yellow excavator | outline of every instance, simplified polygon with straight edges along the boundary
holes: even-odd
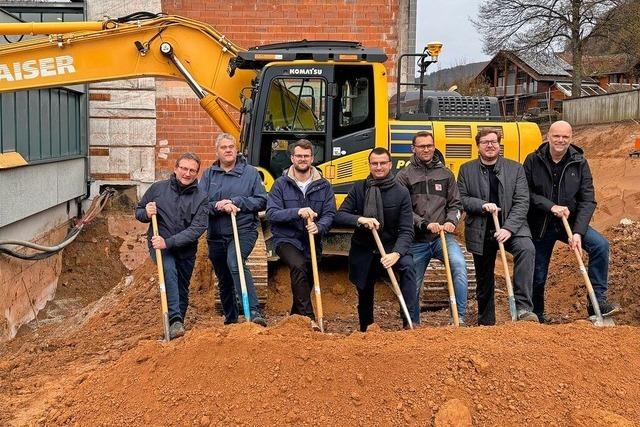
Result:
[[[456,96],[449,94],[423,92],[423,84],[397,82],[394,111],[390,116],[386,59],[383,50],[367,48],[356,42],[328,41],[303,41],[264,45],[242,50],[209,25],[189,18],[140,12],[123,18],[91,22],[21,23],[0,23],[0,35],[47,35],[0,46],[0,93],[83,83],[154,76],[184,80],[199,99],[202,107],[223,131],[236,135],[250,163],[257,166],[268,188],[290,163],[288,152],[289,145],[301,138],[309,139],[314,146],[315,164],[333,185],[339,205],[355,182],[368,175],[367,155],[373,147],[386,147],[391,151],[395,168],[404,167],[411,157],[411,138],[417,131],[426,130],[434,133],[436,145],[446,159],[446,165],[456,172],[462,163],[478,155],[473,138],[479,127],[500,128],[503,134],[503,152],[506,157],[520,161],[539,144],[542,134],[535,123],[501,121],[496,98]],[[266,297],[266,247],[261,243],[256,248],[263,253],[254,257],[262,273],[258,274],[257,286],[262,300]],[[426,64],[436,61],[439,49],[431,48],[423,54],[403,54],[398,61],[398,77],[402,60],[417,57],[423,77]],[[346,253],[348,241],[341,229],[328,237],[327,253]],[[412,92],[402,87],[419,87],[418,101],[409,99]]]

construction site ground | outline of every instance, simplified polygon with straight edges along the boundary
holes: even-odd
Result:
[[[376,295],[376,324],[365,334],[357,332],[356,292],[347,279],[346,260],[336,257],[323,259],[320,275],[327,334],[312,331],[306,318],[286,315],[290,306],[289,271],[277,265],[271,267],[267,313],[269,328],[246,323],[223,327],[221,316],[214,311],[213,281],[203,245],[193,278],[186,336],[166,344],[159,341],[162,333],[156,271],[147,254],[145,236],[146,225],[137,223],[126,209],[113,207],[85,229],[63,256],[63,270],[55,297],[33,322],[23,326],[15,339],[0,345],[0,426],[9,425],[309,425],[562,426],[640,426],[640,215],[640,160],[627,157],[640,127],[633,122],[577,128],[575,142],[586,150],[594,174],[599,205],[593,224],[611,240],[610,298],[625,307],[614,328],[596,328],[586,320],[586,293],[572,254],[564,245],[557,245],[548,281],[547,312],[552,324],[509,323],[504,284],[498,268],[497,327],[452,328],[447,310],[422,313],[423,326],[413,331],[402,331],[396,299],[382,281]],[[475,301],[469,301],[468,324],[475,324]]]

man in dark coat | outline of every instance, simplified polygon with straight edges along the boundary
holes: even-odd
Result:
[[[532,311],[533,307],[531,299],[534,260],[535,252],[526,218],[529,205],[529,193],[524,171],[520,164],[500,156],[501,131],[484,127],[477,134],[475,138],[480,158],[464,163],[459,171],[458,184],[462,204],[466,213],[465,226],[466,248],[473,254],[477,281],[476,298],[478,302],[478,325],[495,325],[494,276],[496,256],[499,242],[503,243],[506,250],[514,256],[514,269],[513,284],[518,320],[539,321]],[[492,217],[494,212],[498,213],[500,231],[497,231]]]
[[[257,228],[259,225],[258,212],[266,208],[267,194],[257,169],[248,164],[244,156],[238,154],[235,139],[232,135],[224,133],[217,136],[215,143],[217,158],[213,165],[205,171],[199,185],[200,189],[208,196],[209,212],[209,222],[207,239],[209,256],[217,278],[225,325],[238,322],[241,288],[238,264],[230,215],[236,214],[240,250],[249,302],[251,321],[266,327],[266,320],[260,308],[251,272],[246,265],[246,261],[255,246],[258,234]]]
[[[153,215],[157,215],[159,236],[154,237],[151,224],[148,229],[149,251],[152,258],[156,263],[155,249],[163,250],[162,256],[170,326],[170,339],[184,335],[184,321],[188,306],[189,284],[195,262],[198,240],[205,230],[207,223],[207,198],[205,193],[199,191],[196,180],[200,166],[200,160],[196,154],[187,152],[178,158],[174,171],[170,179],[156,182],[144,194],[135,209],[135,216],[140,222],[149,223]]]
[[[290,269],[290,274],[293,299],[291,313],[306,316],[315,321],[310,295],[313,285],[312,277],[309,232],[315,235],[316,255],[320,256],[322,247],[321,243],[322,237],[329,231],[336,213],[335,198],[331,185],[313,165],[313,147],[309,140],[301,139],[296,142],[292,149],[291,156],[292,166],[285,170],[282,176],[276,179],[268,195],[266,217],[270,224],[273,237],[273,244],[279,257]],[[307,218],[311,218],[315,221],[308,225]],[[318,328],[314,321],[314,328]]]
[[[586,250],[589,256],[588,275],[591,281],[603,316],[611,316],[621,311],[621,307],[617,304],[608,302],[606,294],[608,286],[609,242],[602,235],[588,225],[596,208],[595,194],[592,177],[588,163],[583,154],[583,150],[571,143],[572,135],[571,125],[564,121],[557,121],[550,126],[546,141],[534,152],[528,155],[524,163],[525,170],[530,192],[530,207],[528,218],[536,251],[533,285],[533,298],[534,310],[542,323],[544,319],[544,292],[550,259],[556,240],[570,244],[571,249]],[[567,218],[573,233],[572,238],[569,242],[561,220],[562,216]],[[588,315],[594,315],[593,309],[588,301]]]
[[[372,150],[369,156],[369,164],[370,174],[368,178],[355,184],[340,207],[335,219],[335,224],[357,227],[352,237],[349,255],[349,279],[356,286],[358,294],[358,311],[361,331],[365,332],[368,326],[374,322],[374,285],[380,274],[388,274],[379,267],[387,268],[392,267],[400,277],[399,284],[410,315],[416,315],[417,291],[413,260],[408,251],[413,239],[413,219],[410,195],[405,187],[395,182],[394,178],[390,173],[392,164],[390,154],[387,149],[379,147]],[[381,256],[373,237],[371,229],[379,230],[380,238],[385,248],[386,256]],[[408,323],[403,314],[403,325],[408,328]],[[419,317],[410,319],[419,324]]]

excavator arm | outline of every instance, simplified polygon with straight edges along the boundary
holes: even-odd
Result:
[[[229,63],[241,50],[212,27],[201,22],[178,16],[160,16],[153,18],[124,22],[109,20],[101,22],[55,23],[20,23],[0,24],[0,35],[45,34],[49,36],[0,45],[0,93],[12,91],[151,76],[166,77],[186,81],[200,99],[200,104],[224,132],[239,136],[238,112],[242,109],[240,95],[244,89],[249,87],[257,71],[241,69],[235,70]]]

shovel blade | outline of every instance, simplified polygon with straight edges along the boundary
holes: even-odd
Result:
[[[589,316],[589,320],[595,325],[593,326],[602,327],[611,327],[615,326],[615,323],[613,318],[607,317],[598,318],[597,316],[593,315]]]

